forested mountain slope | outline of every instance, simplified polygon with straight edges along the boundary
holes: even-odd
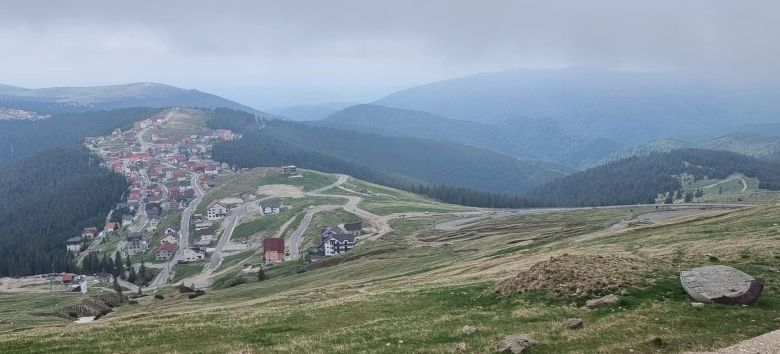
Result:
[[[424,139],[382,136],[335,129],[311,127],[302,124],[270,120],[263,129],[245,132],[242,139],[215,145],[213,151],[214,158],[244,167],[295,164],[303,167],[331,172],[349,173],[357,177],[379,182],[380,176],[384,183],[392,179],[406,183],[424,183],[474,189],[487,192],[505,194],[520,194],[535,186],[563,175],[567,170],[559,166],[541,162],[520,160],[488,150],[451,143]]]
[[[524,121],[530,118],[548,118],[556,121],[559,125],[585,136],[603,137],[629,144],[663,138],[685,138],[693,136],[708,136],[728,132],[730,128],[746,124],[777,122],[780,112],[780,88],[769,86],[742,86],[710,81],[706,78],[689,76],[671,72],[650,72],[642,73],[583,69],[556,70],[519,70],[482,74],[432,83],[400,91],[375,102],[379,105],[424,111],[455,119],[486,123],[498,123],[506,121]]]
[[[65,240],[80,235],[81,228],[88,226],[102,227],[107,213],[129,187],[125,178],[99,165],[101,160],[79,144],[44,151],[10,165],[0,171],[0,276],[13,275],[26,275],[75,270],[75,264],[65,248]]]
[[[695,149],[685,149],[668,152],[658,152],[647,155],[630,157],[572,174],[555,181],[536,188],[527,195],[530,199],[561,206],[588,206],[653,203],[659,193],[678,190],[683,187],[677,177],[683,173],[695,176],[696,179],[722,179],[733,173],[739,172],[751,177],[757,177],[760,182],[759,188],[774,190],[780,189],[780,161],[761,160],[732,152]]]
[[[612,152],[623,146],[619,143],[605,138],[595,138],[582,136],[569,131],[550,119],[527,119],[523,121],[507,121],[488,124],[462,120],[450,119],[439,115],[421,111],[372,105],[355,105],[332,114],[324,120],[310,123],[314,125],[396,136],[407,136],[428,138],[482,147],[520,158],[546,160],[576,168],[590,166]]]
[[[764,135],[756,133],[733,133],[713,138],[681,140],[682,139],[671,139],[657,140],[642,144],[621,149],[611,154],[601,162],[606,162],[636,155],[645,155],[654,152],[663,152],[681,149],[692,148],[729,151],[756,157],[771,155],[780,151],[780,137]]]
[[[153,116],[162,110],[156,108],[128,108],[122,109],[103,111],[77,112],[55,114],[49,119],[34,121],[20,120],[0,121],[0,167],[17,160],[30,156],[35,153],[46,149],[62,145],[80,143],[85,137],[109,134],[116,128],[126,129],[132,127],[133,122]]]

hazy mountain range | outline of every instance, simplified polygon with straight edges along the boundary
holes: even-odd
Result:
[[[522,159],[543,160],[575,168],[582,168],[629,155],[687,147],[713,148],[757,155],[777,152],[777,142],[772,138],[755,136],[780,134],[780,90],[775,88],[718,83],[677,73],[640,73],[576,69],[559,70],[520,70],[481,74],[436,82],[399,91],[370,104],[329,103],[301,105],[268,109],[270,114],[212,94],[153,83],[141,83],[107,86],[30,89],[0,85],[0,103],[35,104],[55,104],[67,109],[108,109],[139,106],[153,107],[184,106],[209,108],[224,107],[242,110],[272,118],[277,117],[308,122],[314,126],[336,128],[392,136],[419,137],[476,146]],[[732,135],[737,132],[756,133],[752,135]]]
[[[179,106],[211,108],[222,107],[242,110],[257,114],[266,114],[258,110],[218,96],[196,90],[191,90],[155,83],[145,82],[119,85],[84,87],[62,87],[30,89],[0,84],[0,102],[12,102],[53,103],[68,107],[77,106],[86,109],[111,109],[133,107],[156,107]]]

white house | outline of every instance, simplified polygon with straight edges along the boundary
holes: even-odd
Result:
[[[264,214],[268,215],[273,214],[278,214],[287,210],[288,210],[288,208],[284,206],[281,205],[278,201],[274,200],[270,200],[265,202],[261,205],[261,209],[262,209]]]
[[[337,234],[329,237],[323,241],[323,250],[325,256],[332,256],[346,252],[353,248],[355,243],[355,236],[351,234]]]
[[[161,244],[165,243],[178,244],[179,241],[177,236],[174,234],[168,234],[162,238],[160,242]]]
[[[225,217],[228,213],[228,209],[223,205],[215,201],[208,205],[207,214],[207,219],[211,221],[219,220]]]
[[[184,248],[181,260],[183,262],[190,262],[202,260],[206,257],[203,253],[190,249],[186,248]]]
[[[82,238],[80,237],[75,237],[68,239],[66,242],[66,248],[68,251],[75,252],[79,252],[81,249],[82,242]]]

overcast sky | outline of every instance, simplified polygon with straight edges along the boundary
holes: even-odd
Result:
[[[706,72],[714,76],[777,79],[780,67],[780,1],[628,1],[456,1],[452,0],[328,1],[146,1],[72,1],[0,0],[0,83],[28,87],[96,85],[146,81],[158,82],[215,93],[260,108],[302,103],[337,101],[360,102],[376,99],[395,90],[432,81],[482,72],[519,68],[556,68],[582,66],[624,70],[673,70]]]

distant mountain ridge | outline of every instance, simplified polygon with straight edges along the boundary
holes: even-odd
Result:
[[[54,103],[66,106],[78,106],[87,109],[111,109],[133,107],[159,107],[178,106],[208,108],[222,107],[246,111],[251,113],[263,115],[268,114],[258,110],[218,96],[196,90],[190,90],[157,83],[145,82],[127,84],[86,87],[60,87],[29,89],[6,85],[0,85],[0,102],[33,102]]]
[[[666,152],[681,149],[692,149],[690,148],[729,151],[755,157],[760,157],[774,155],[780,152],[780,137],[774,136],[770,136],[754,133],[736,132],[713,138],[684,140],[678,139],[668,139],[656,140],[646,143],[634,146],[627,147],[612,153],[599,163],[604,163],[632,156],[642,155],[646,155],[657,152]]]
[[[634,144],[657,139],[703,137],[732,132],[731,128],[743,125],[778,122],[780,115],[780,87],[732,85],[710,82],[705,79],[677,73],[650,72],[646,73],[580,69],[557,70],[517,70],[481,74],[426,84],[397,92],[375,102],[378,105],[429,112],[453,119],[495,124],[507,121],[523,123],[540,118],[550,119],[581,136],[606,138],[626,144]]]
[[[483,123],[452,119],[432,113],[415,110],[388,107],[372,104],[365,104],[348,107],[332,114],[323,120],[309,123],[316,126],[344,129],[393,136],[405,136],[427,138],[476,146],[489,149],[520,158],[545,160],[577,168],[590,166],[610,153],[624,147],[619,143],[606,138],[596,138],[581,136],[562,127],[555,121],[543,118],[493,123]]]
[[[332,114],[347,107],[354,105],[354,103],[332,102],[327,103],[315,104],[305,104],[290,106],[271,108],[266,111],[291,120],[302,121],[315,121],[323,119]]]

